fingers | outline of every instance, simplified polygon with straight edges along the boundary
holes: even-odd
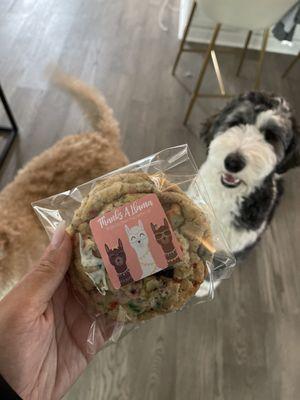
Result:
[[[71,257],[71,242],[70,238],[65,231],[65,224],[61,224],[56,230],[50,243],[37,265],[22,280],[16,288],[18,291],[20,298],[28,299],[29,297],[31,303],[41,306],[45,308],[62,281],[68,268]]]

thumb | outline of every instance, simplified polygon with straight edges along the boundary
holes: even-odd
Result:
[[[34,304],[46,306],[61,283],[69,266],[71,257],[71,242],[70,238],[65,231],[65,224],[63,221],[57,228],[48,247],[46,249],[43,255],[35,267],[23,279],[18,286],[19,295],[23,295],[24,299],[30,297]]]

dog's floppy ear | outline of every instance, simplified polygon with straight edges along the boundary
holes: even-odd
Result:
[[[151,228],[154,234],[155,232],[156,234],[156,227],[151,221]]]
[[[123,249],[123,245],[121,240],[119,237],[118,242],[118,248],[122,250]]]
[[[10,247],[13,247],[14,240],[15,241],[19,239],[17,237],[18,235],[14,230],[7,226],[3,225],[2,225],[0,229],[0,261],[5,259],[8,253]],[[1,270],[1,265],[0,268]]]
[[[107,244],[105,244],[105,249],[108,255],[109,255],[110,250]]]
[[[6,255],[7,251],[8,243],[9,245],[9,239],[7,235],[1,233],[0,236],[0,260],[4,259]]]
[[[169,228],[168,222],[166,218],[164,218],[164,226],[167,228]]]
[[[295,120],[296,119],[292,119],[292,123],[293,137],[285,153],[285,157],[284,158],[279,164],[276,169],[277,174],[282,174],[288,171],[289,169],[294,168],[300,166],[300,131]]]
[[[200,137],[203,138],[204,141],[208,149],[210,143],[213,139],[214,135],[214,131],[212,128],[214,124],[217,114],[214,114],[205,121],[202,125],[200,133]]]

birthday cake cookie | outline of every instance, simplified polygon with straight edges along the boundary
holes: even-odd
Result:
[[[210,227],[204,212],[175,184],[169,182],[163,174],[149,175],[145,173],[124,173],[98,181],[83,200],[74,215],[70,225],[67,229],[73,240],[73,257],[69,272],[74,290],[92,313],[96,315],[104,315],[116,321],[129,322],[148,319],[154,316],[181,309],[196,292],[207,274],[206,262],[212,257],[213,249]]]

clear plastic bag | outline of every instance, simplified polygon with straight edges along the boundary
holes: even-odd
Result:
[[[93,319],[87,341],[88,351],[93,354],[96,350],[96,334],[100,332],[106,344],[116,341],[143,320],[159,314],[163,314],[183,308],[188,303],[195,304],[212,299],[214,295],[214,281],[229,277],[235,264],[235,260],[226,243],[220,227],[215,217],[212,205],[199,174],[198,170],[187,144],[166,149],[72,189],[35,202],[32,206],[50,238],[57,225],[64,219],[73,238],[74,253],[70,274],[75,295]],[[128,204],[141,218],[130,216],[126,226],[120,219],[126,212]],[[149,223],[146,231],[145,225],[150,214],[156,218],[165,212],[167,218],[161,217],[159,224]],[[135,270],[128,267],[128,259],[139,266],[140,276],[134,277]],[[151,255],[159,251],[164,264],[159,266]],[[122,240],[114,233],[123,228]],[[151,252],[141,254],[139,245]],[[156,196],[161,204],[155,208]],[[151,266],[153,273],[145,272]],[[92,219],[96,228],[92,229]],[[110,245],[106,243],[111,238]]]

